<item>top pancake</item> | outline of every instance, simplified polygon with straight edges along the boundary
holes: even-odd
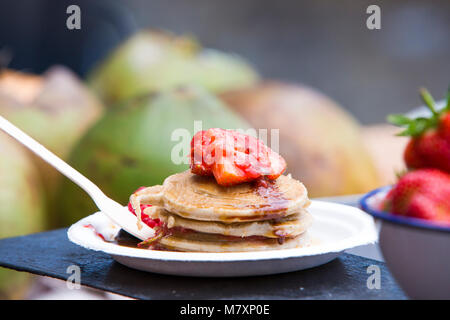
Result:
[[[149,204],[163,207],[170,212],[190,219],[206,221],[237,222],[269,220],[291,215],[308,206],[309,202],[306,189],[303,184],[289,176],[281,176],[272,182],[268,183],[267,187],[258,185],[254,183],[246,183],[230,187],[224,187],[217,184],[213,177],[205,177],[192,174],[190,170],[167,177],[162,186],[155,186],[142,189],[132,195],[130,199],[134,209],[140,208],[138,204]]]

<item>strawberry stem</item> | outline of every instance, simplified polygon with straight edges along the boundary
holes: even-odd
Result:
[[[423,88],[420,89],[420,94],[423,100],[426,105],[431,111],[436,118],[439,115],[435,108],[435,102],[433,98],[427,89]]]
[[[416,137],[421,135],[429,129],[432,128],[436,128],[439,124],[440,119],[441,115],[445,112],[450,111],[450,86],[446,96],[446,107],[438,112],[435,107],[435,102],[433,98],[427,89],[423,88],[420,89],[420,95],[425,104],[429,109],[432,113],[432,116],[428,118],[426,117],[422,117],[411,119],[403,115],[398,114],[390,115],[387,118],[388,122],[398,126],[405,127],[405,130],[399,133],[398,135],[403,136],[409,136]]]
[[[450,111],[450,86],[449,86],[447,91],[446,100],[446,104],[445,109],[446,111]]]

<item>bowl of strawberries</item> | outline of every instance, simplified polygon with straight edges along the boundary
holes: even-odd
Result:
[[[442,108],[436,108],[436,104],[427,90],[421,89],[421,96],[429,110],[429,116],[410,118],[403,115],[390,115],[388,121],[406,128],[399,135],[411,137],[404,151],[404,160],[408,170],[398,175],[398,181],[393,185],[377,189],[365,195],[360,201],[361,208],[365,211],[381,221],[379,240],[382,253],[389,269],[409,297],[420,299],[450,299],[450,89]]]

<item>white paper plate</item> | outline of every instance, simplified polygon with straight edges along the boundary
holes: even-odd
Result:
[[[263,275],[281,273],[301,270],[321,265],[334,259],[347,249],[377,241],[377,234],[373,218],[369,215],[354,207],[344,205],[313,200],[309,210],[314,219],[313,225],[308,230],[309,235],[313,240],[313,244],[307,247],[301,248],[265,251],[217,253],[185,252],[158,251],[120,246],[114,243],[105,241],[91,229],[83,226],[90,224],[108,240],[112,240],[120,228],[112,223],[105,215],[99,212],[80,220],[68,229],[68,238],[73,242],[88,249],[102,251],[110,255],[118,262],[129,267],[140,270],[164,274],[187,276],[220,277]]]

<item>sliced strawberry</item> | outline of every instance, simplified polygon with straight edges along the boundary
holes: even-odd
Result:
[[[212,172],[218,184],[224,186],[229,186],[237,184],[246,182],[252,180],[252,178],[246,175],[245,171],[237,167],[232,161],[224,160],[224,163],[218,164],[214,164],[212,168]]]
[[[150,218],[147,214],[144,213],[144,210],[149,207],[151,207],[151,205],[146,204],[142,204],[140,205],[141,215],[141,220],[151,228],[162,225],[162,221],[159,220],[161,219],[154,219]],[[136,215],[136,213],[130,201],[128,204],[128,210],[135,215]],[[145,188],[146,187],[140,187],[133,193],[135,193]]]
[[[219,185],[229,186],[255,180],[264,176],[272,180],[278,178],[284,171],[286,167],[286,162],[282,157],[265,145],[262,141],[250,136],[234,131],[215,128],[204,131],[200,131],[195,134],[191,142],[191,172],[200,175],[213,175]]]
[[[93,225],[91,224],[87,224],[82,227],[88,228],[92,230],[96,236],[100,237],[103,241],[106,241],[104,236],[98,232],[97,231]]]

